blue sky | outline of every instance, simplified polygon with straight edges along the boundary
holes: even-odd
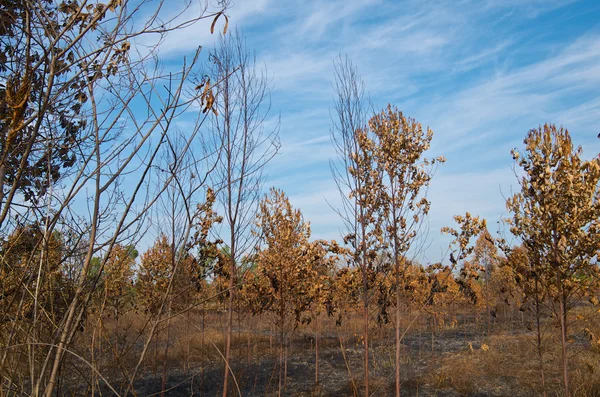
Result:
[[[281,153],[268,165],[266,189],[271,185],[283,189],[311,224],[314,238],[340,239],[341,222],[326,201],[336,205],[339,200],[328,162],[335,154],[329,136],[333,98],[333,59],[340,54],[347,54],[359,70],[377,110],[390,102],[435,132],[430,156],[444,155],[448,161],[438,169],[428,193],[432,203],[429,223],[428,244],[420,260],[433,262],[441,260],[449,240],[439,234],[439,228],[453,223],[452,216],[467,211],[487,218],[491,233],[498,230],[497,222],[506,215],[504,200],[516,186],[510,148],[520,147],[527,131],[547,121],[568,127],[576,144],[583,145],[586,158],[600,152],[600,17],[600,1],[516,0],[424,1],[330,0],[325,1],[237,0],[228,12],[231,27],[236,25],[245,34],[248,46],[256,51],[257,61],[266,65],[272,86],[272,122],[281,115]],[[216,39],[208,31],[208,21],[168,37],[160,54],[165,59],[177,59],[200,45],[211,47]]]

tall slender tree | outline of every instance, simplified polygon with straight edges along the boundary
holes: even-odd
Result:
[[[322,242],[310,243],[310,225],[305,222],[300,211],[293,208],[289,200],[282,191],[272,188],[270,193],[261,201],[257,222],[259,246],[256,256],[256,265],[251,276],[252,281],[248,287],[254,297],[255,311],[262,312],[268,311],[275,314],[279,336],[279,380],[278,395],[281,396],[285,388],[287,346],[290,335],[300,323],[311,320],[308,312],[312,305],[316,302],[321,288],[322,265],[325,263],[327,251],[323,250]]]
[[[562,352],[562,365],[564,392],[566,396],[571,396],[568,365],[568,315],[576,295],[583,293],[598,279],[598,267],[595,261],[600,243],[600,155],[586,161],[582,157],[582,147],[575,148],[568,130],[549,124],[530,130],[525,139],[525,150],[522,155],[515,149],[512,153],[517,165],[522,168],[523,174],[519,179],[521,190],[507,200],[507,209],[512,212],[511,225],[511,232],[522,240],[541,275],[540,281],[547,282],[544,286],[552,302],[552,306],[559,323]]]
[[[219,82],[215,103],[215,115],[212,120],[215,147],[221,148],[220,155],[213,177],[214,185],[217,189],[217,197],[224,216],[222,239],[229,249],[228,310],[225,335],[225,365],[223,383],[223,397],[227,396],[230,370],[231,342],[234,304],[240,259],[253,248],[255,240],[250,231],[261,192],[264,166],[278,152],[278,125],[271,129],[266,129],[265,122],[270,110],[270,94],[266,71],[257,66],[253,54],[247,49],[245,40],[242,34],[237,30],[230,34],[221,35],[216,48],[211,52],[212,75]]]
[[[405,117],[396,107],[389,106],[369,120],[369,129],[374,133],[375,153],[375,166],[383,172],[383,178],[381,197],[381,209],[385,227],[385,237],[390,250],[394,275],[394,283],[396,328],[395,332],[396,342],[395,369],[396,397],[400,396],[401,307],[401,291],[407,285],[400,285],[408,280],[406,274],[408,262],[404,258],[413,247],[420,228],[430,209],[430,203],[426,196],[426,191],[431,179],[436,162],[444,162],[442,157],[429,160],[423,157],[429,147],[434,134],[428,127],[425,131],[416,120]]]
[[[364,92],[364,86],[356,69],[347,57],[341,57],[335,61],[335,81],[334,86],[337,96],[334,106],[336,118],[331,133],[332,138],[337,154],[338,160],[330,165],[342,199],[342,208],[336,210],[344,222],[345,230],[344,242],[349,248],[349,263],[360,269],[362,280],[362,295],[364,354],[364,372],[365,396],[369,396],[369,330],[370,314],[369,310],[374,279],[376,260],[384,245],[383,236],[383,219],[380,215],[383,174],[383,170],[377,167],[375,161],[376,157],[374,137],[368,126],[368,116],[370,106]]]

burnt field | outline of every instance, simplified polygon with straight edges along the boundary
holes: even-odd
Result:
[[[0,397],[285,396],[493,396],[600,397],[600,84],[600,0],[505,1],[218,0],[3,0],[0,9]]]
[[[507,307],[487,320],[487,312],[458,308],[445,314],[412,311],[404,313],[401,359],[402,396],[536,396],[542,394],[536,335],[527,314]],[[316,322],[300,326],[288,335],[281,358],[277,330],[274,319],[267,316],[247,316],[236,316],[233,332],[232,364],[233,386],[230,395],[255,396],[274,396],[278,395],[280,367],[282,372],[282,396],[353,396],[362,394],[364,357],[360,317],[353,314],[341,322],[325,317],[321,318],[317,341]],[[140,396],[162,395],[169,396],[218,396],[222,395],[225,314],[221,311],[194,312],[176,319],[166,328],[157,330],[131,390]],[[90,369],[73,359],[63,375],[60,390],[60,395],[114,395],[106,381],[121,395],[128,387],[126,374],[130,374],[143,348],[142,316],[131,314],[118,322],[106,319],[104,334],[98,336],[95,355],[101,358],[95,364],[105,380],[91,374],[83,375]],[[375,321],[371,331],[370,368],[371,394],[378,396],[394,395],[395,373],[394,329],[390,324],[378,325]],[[600,391],[600,382],[598,378],[600,351],[592,345],[581,323],[569,341],[572,353],[570,367],[576,389],[573,395],[596,396]],[[561,369],[559,345],[552,319],[544,318],[543,333],[543,351],[547,395],[561,395]],[[574,322],[591,308],[583,306],[575,310]],[[318,347],[318,384],[316,380],[317,343]],[[81,382],[81,375],[92,382]],[[82,343],[88,336],[81,334]]]

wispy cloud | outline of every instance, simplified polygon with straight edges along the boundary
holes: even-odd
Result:
[[[451,224],[453,215],[469,211],[489,218],[492,232],[505,210],[501,192],[508,193],[516,182],[511,167],[510,148],[520,146],[527,130],[545,122],[564,124],[572,132],[575,142],[584,144],[587,156],[599,152],[600,98],[600,7],[594,0],[464,0],[456,2],[443,2],[364,0],[291,0],[286,2],[238,0],[230,12],[230,24],[245,31],[249,47],[256,49],[257,61],[266,65],[273,87],[272,101],[273,113],[281,113],[281,154],[269,164],[267,185],[275,185],[289,193],[293,204],[303,210],[316,238],[339,238],[340,220],[327,203],[340,203],[329,169],[329,160],[336,155],[329,139],[331,120],[329,109],[332,103],[333,59],[340,53],[349,55],[360,71],[375,105],[379,107],[391,102],[435,131],[432,155],[444,154],[449,161],[439,168],[430,188],[432,207],[427,258],[437,261],[448,241],[439,235],[439,226]],[[167,38],[165,56],[175,56],[199,44],[210,45],[213,39],[205,25]]]
[[[179,26],[183,27],[170,32],[163,37],[157,35],[144,37],[137,41],[143,45],[154,45],[161,39],[160,56],[165,61],[173,57],[178,57],[194,51],[199,47],[210,48],[215,44],[218,37],[218,32],[222,31],[226,22],[224,17],[220,16],[215,25],[215,32],[211,34],[210,27],[214,18],[203,18],[199,23],[187,24],[188,21],[205,16],[211,15],[222,9],[208,2],[200,1],[190,2],[177,0],[172,2],[165,2],[170,6],[162,8],[159,18],[165,22],[166,26],[173,28]],[[231,1],[225,13],[229,19],[229,29],[251,24],[256,21],[253,17],[263,14],[268,11],[272,0]],[[147,19],[156,10],[150,6],[148,12]]]

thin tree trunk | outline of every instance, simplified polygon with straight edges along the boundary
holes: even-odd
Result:
[[[541,326],[540,321],[539,302],[536,298],[536,325],[537,339],[538,355],[540,366],[540,371],[542,388],[543,396],[546,397],[545,379],[544,366],[543,354],[542,345]]]
[[[92,332],[91,345],[91,358],[90,362],[94,368],[98,368],[99,367],[97,363],[96,362],[96,356],[95,352],[96,344],[96,328],[94,328]],[[95,372],[92,368],[91,370],[90,377],[90,383],[91,391],[90,395],[93,397],[95,396],[95,390],[96,376]]]
[[[283,345],[284,343],[283,338],[284,340],[283,321],[283,314],[280,313],[280,319],[281,323],[280,327],[279,344],[279,368],[278,391],[278,397],[281,397],[283,384],[282,385],[283,379],[283,351],[284,347]]]
[[[190,349],[191,342],[189,339],[186,344],[186,355],[184,367],[185,373],[187,376],[189,372],[190,362],[190,354],[191,356]],[[191,324],[190,316],[191,312],[192,311],[188,311],[186,314],[186,324]]]
[[[487,336],[490,336],[491,328],[491,309],[489,305],[489,298],[489,294],[485,294],[488,295],[488,296],[486,299],[487,317]]]
[[[544,363],[543,356],[542,344],[541,321],[541,312],[539,294],[539,283],[537,277],[535,279],[535,309],[536,323],[537,343],[538,357],[540,365],[540,371],[543,397],[547,396],[546,392],[545,381]]]
[[[570,389],[568,372],[567,339],[567,332],[565,299],[563,294],[561,294],[560,299],[560,305],[559,309],[560,313],[561,341],[562,353],[563,377],[565,396],[568,397],[570,396]]]
[[[369,312],[367,290],[367,281],[366,268],[363,276],[364,292],[363,302],[364,308],[364,314],[363,318],[364,324],[364,371],[365,393],[365,397],[370,397],[369,392],[369,324]]]
[[[201,316],[202,320],[201,329],[202,327],[201,336],[201,357],[202,361],[201,380],[201,396],[204,396],[205,384],[205,368],[206,364],[205,343],[205,307],[206,303],[203,301]]]
[[[395,274],[396,278],[395,283],[396,305],[396,313],[395,336],[395,343],[396,347],[395,356],[395,375],[396,397],[400,397],[401,390],[400,373],[400,360],[401,338],[400,327],[401,329],[400,302],[400,294],[399,281],[400,273],[399,269],[398,256],[395,251]]]
[[[250,365],[251,361],[251,350],[252,352],[251,345],[251,336],[249,331],[247,334],[247,364]]]
[[[154,356],[153,375],[155,379],[157,375],[158,361],[158,335],[156,335],[156,337],[154,339],[154,344],[153,342],[154,348]]]
[[[238,337],[238,355],[239,357],[243,357],[241,342],[242,338],[241,337],[242,332],[241,331],[242,327],[241,322],[241,311],[239,303],[238,303],[236,308],[238,327],[237,333]]]
[[[400,397],[401,392],[400,364],[400,351],[401,347],[400,318],[400,297],[398,289],[396,292],[396,322],[395,337],[396,341],[395,364],[395,371],[396,393],[396,397]]]
[[[431,352],[434,353],[434,336],[436,324],[436,319],[435,315],[432,314],[432,318],[431,325],[432,323],[431,330]]]
[[[225,109],[224,116],[224,123],[226,132],[227,144],[227,148],[226,152],[227,162],[226,172],[227,178],[227,208],[229,222],[230,232],[229,240],[230,244],[230,271],[228,287],[229,287],[228,313],[226,337],[223,391],[222,396],[227,397],[228,391],[228,383],[230,359],[231,338],[233,317],[233,291],[235,266],[234,257],[235,253],[236,229],[236,222],[232,213],[234,206],[232,194],[232,169],[231,146],[230,114],[229,111],[230,102],[229,95],[229,78],[224,79],[223,101]]]
[[[316,322],[315,343],[315,385],[318,386],[319,382],[319,344],[320,322],[320,317],[321,316],[317,315]]]
[[[233,321],[234,288],[235,263],[234,254],[234,241],[235,237],[232,229],[231,237],[232,245],[230,253],[230,273],[228,286],[229,290],[228,313],[226,337],[225,356],[225,368],[223,388],[223,397],[227,397],[228,389],[228,379],[230,368],[232,327]]]
[[[284,374],[283,389],[286,390],[287,388],[287,374],[288,354],[290,342],[290,338],[286,338],[285,344],[284,357]]]
[[[166,336],[164,353],[163,362],[162,374],[161,387],[161,397],[164,397],[165,393],[167,376],[168,360],[169,343],[170,331],[170,320],[168,318],[166,328]],[[171,303],[169,300],[169,306],[167,312],[167,317],[170,317],[171,313]]]

